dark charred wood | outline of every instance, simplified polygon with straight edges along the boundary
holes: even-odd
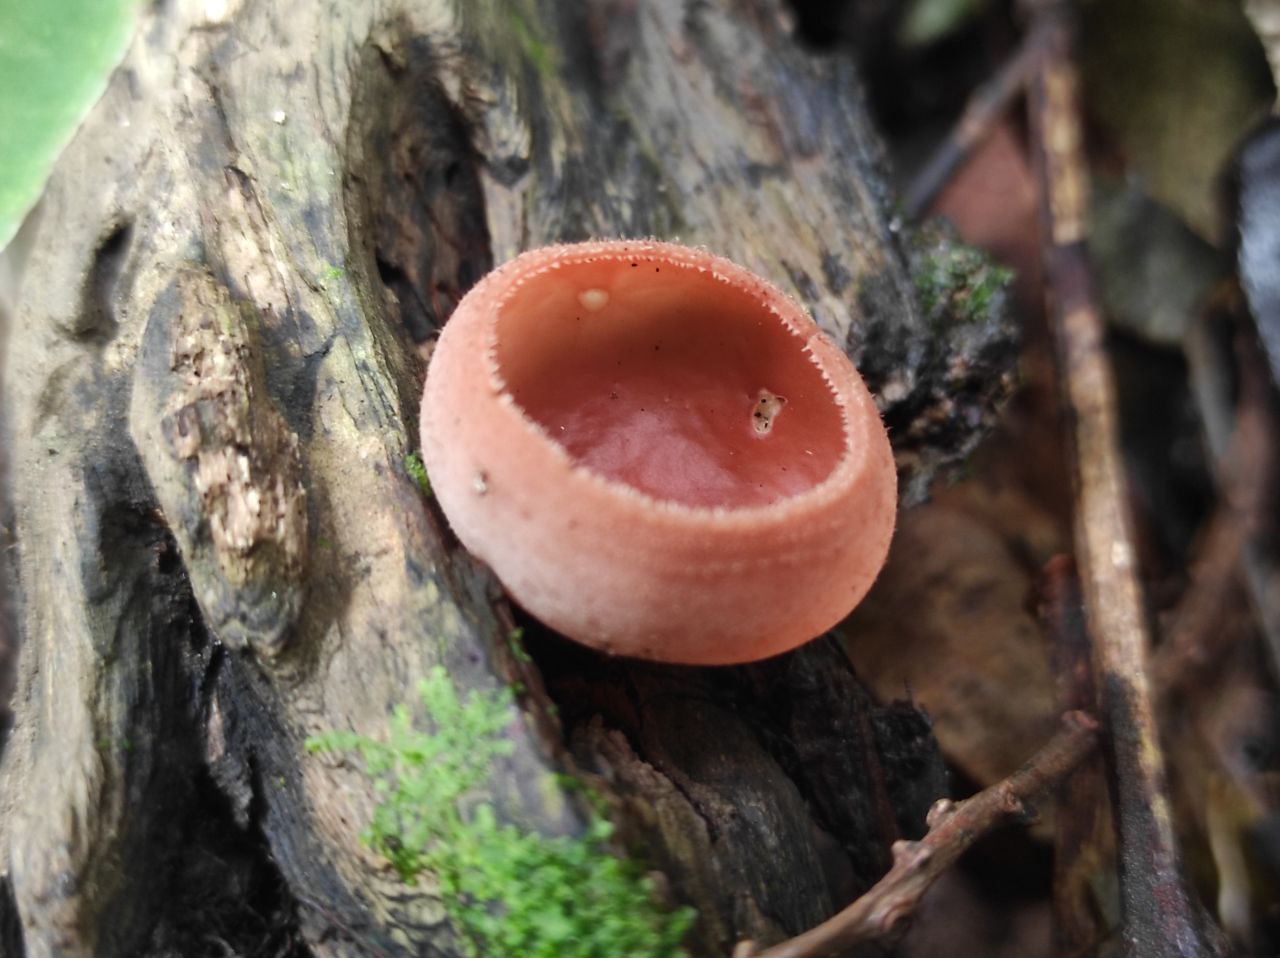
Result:
[[[765,663],[716,670],[620,662],[546,637],[531,644],[582,768],[603,777],[633,811],[630,817],[657,822],[656,862],[670,875],[688,874],[698,864],[737,892],[717,913],[701,913],[697,930],[707,954],[728,954],[738,939],[768,941],[800,933],[871,886],[892,865],[891,846],[898,838],[923,835],[928,808],[949,790],[945,767],[924,715],[906,703],[883,707],[872,699],[833,640],[822,639]],[[768,863],[757,860],[762,848],[768,848]]]
[[[710,246],[788,287],[863,366],[895,430],[905,486],[919,493],[933,471],[973,445],[1009,383],[1013,333],[1002,307],[958,313],[921,308],[851,61],[811,56],[793,42],[783,6],[770,0],[563,4],[548,0],[406,0],[388,5],[237,0],[222,4],[148,4],[128,56],[59,163],[41,203],[4,256],[14,278],[0,408],[7,473],[5,516],[12,515],[12,619],[21,657],[0,781],[0,936],[34,956],[192,953],[194,935],[285,955],[454,955],[458,944],[429,883],[407,887],[357,839],[377,799],[357,766],[304,752],[307,735],[339,727],[377,736],[431,666],[442,664],[460,689],[524,688],[490,797],[505,820],[556,835],[580,830],[587,811],[558,775],[587,775],[610,798],[626,842],[665,873],[670,897],[700,911],[692,949],[709,955],[747,936],[764,943],[813,925],[882,872],[893,835],[914,832],[943,775],[925,720],[911,708],[877,708],[829,644],[742,670],[677,670],[598,660],[571,673],[586,654],[551,641],[532,664],[511,652],[512,615],[491,575],[463,553],[403,465],[416,443],[423,343],[484,271],[529,246],[596,235],[659,236]],[[231,927],[261,927],[257,945],[228,935]],[[202,910],[175,888],[212,889]]]

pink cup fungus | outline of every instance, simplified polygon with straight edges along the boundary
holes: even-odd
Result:
[[[884,562],[896,517],[896,475],[889,443],[872,398],[851,362],[796,303],[748,270],[703,251],[660,242],[607,241],[535,249],[494,270],[463,298],[438,341],[426,379],[421,418],[423,456],[435,495],[462,544],[490,565],[513,598],[538,619],[570,638],[611,653],[684,664],[723,664],[756,660],[791,649],[835,625],[861,600]]]

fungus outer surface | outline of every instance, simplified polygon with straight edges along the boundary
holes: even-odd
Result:
[[[669,661],[705,664],[754,660],[798,645],[837,623],[867,591],[886,554],[896,507],[896,477],[888,442],[871,397],[847,358],[795,303],[748,271],[703,251],[655,242],[615,241],[546,248],[526,253],[493,272],[463,299],[439,340],[427,378],[422,409],[423,454],[437,498],[463,544],[489,563],[516,601],[568,637],[611,652]]]

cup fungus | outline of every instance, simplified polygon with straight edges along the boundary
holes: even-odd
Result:
[[[544,623],[575,640],[611,653],[686,664],[720,664],[755,660],[791,649],[832,627],[862,599],[885,559],[896,512],[896,474],[886,434],[870,395],[852,364],[799,306],[751,272],[706,252],[658,242],[610,241],[543,248],[527,252],[489,274],[462,300],[440,338],[428,371],[421,416],[423,456],[435,494],[461,542],[491,566],[513,598]]]

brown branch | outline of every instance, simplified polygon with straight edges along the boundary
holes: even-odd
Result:
[[[1016,97],[1024,91],[1046,49],[1049,32],[1042,30],[1032,30],[1025,38],[1016,53],[1002,65],[998,72],[972,94],[961,117],[910,182],[903,197],[903,210],[908,219],[917,220],[922,217],[959,168],[965,163],[976,147],[983,142],[1010,108]]]
[[[1104,326],[1092,290],[1084,240],[1089,195],[1078,100],[1079,79],[1071,57],[1072,33],[1063,2],[1031,4],[1040,23],[1053,30],[1053,40],[1042,60],[1029,97],[1033,142],[1041,188],[1046,274],[1063,386],[1071,416],[1075,461],[1075,543],[1088,628],[1093,640],[1094,673],[1110,738],[1126,956],[1212,955],[1199,907],[1190,900],[1182,878],[1160,742],[1153,712],[1147,660],[1150,641],[1128,505],[1129,495],[1121,457],[1114,378],[1105,348]]]
[[[1093,754],[1058,789],[1055,821],[1053,872],[1053,953],[1060,958],[1080,958],[1093,953],[1110,932],[1104,916],[1108,910],[1098,899],[1098,875],[1114,872],[1114,857],[1105,768],[1101,755]],[[1039,617],[1050,641],[1059,708],[1066,710],[1093,708],[1096,701],[1091,665],[1091,647],[1085,626],[1081,593],[1074,563],[1069,556],[1058,556],[1045,565],[1039,584]]]
[[[1245,538],[1241,552],[1241,568],[1265,637],[1273,671],[1280,671],[1280,560],[1275,545],[1277,534],[1274,505],[1280,467],[1280,452],[1276,440],[1280,427],[1270,393],[1266,362],[1259,344],[1252,335],[1238,334],[1235,345],[1239,383],[1239,395],[1229,459],[1219,465],[1220,487],[1244,528]]]
[[[1095,746],[1098,724],[1086,714],[1078,711],[1063,715],[1063,728],[1029,762],[1006,779],[957,804],[945,799],[936,802],[928,816],[929,833],[920,841],[897,841],[893,847],[894,864],[888,873],[867,892],[827,922],[783,943],[758,951],[749,943],[742,943],[734,952],[735,958],[813,958],[833,954],[860,942],[885,939],[900,931],[903,921],[911,917],[927,889],[978,839],[1001,825],[1027,820],[1032,804],[1064,780]]]
[[[1191,328],[1185,344],[1192,385],[1223,508],[1236,522],[1241,539],[1237,563],[1264,637],[1273,670],[1280,672],[1280,561],[1268,541],[1274,539],[1270,505],[1274,498],[1276,462],[1280,456],[1274,438],[1278,428],[1268,396],[1270,374],[1255,338],[1237,331],[1228,345],[1211,328],[1232,320],[1245,309],[1238,288],[1225,286],[1211,301],[1208,312]]]
[[[1222,661],[1241,636],[1240,628],[1224,628],[1243,592],[1239,566],[1245,541],[1243,523],[1229,506],[1220,505],[1207,522],[1201,536],[1187,589],[1169,616],[1162,643],[1153,653],[1151,667],[1152,684],[1157,697],[1169,698],[1181,695],[1191,689]]]

